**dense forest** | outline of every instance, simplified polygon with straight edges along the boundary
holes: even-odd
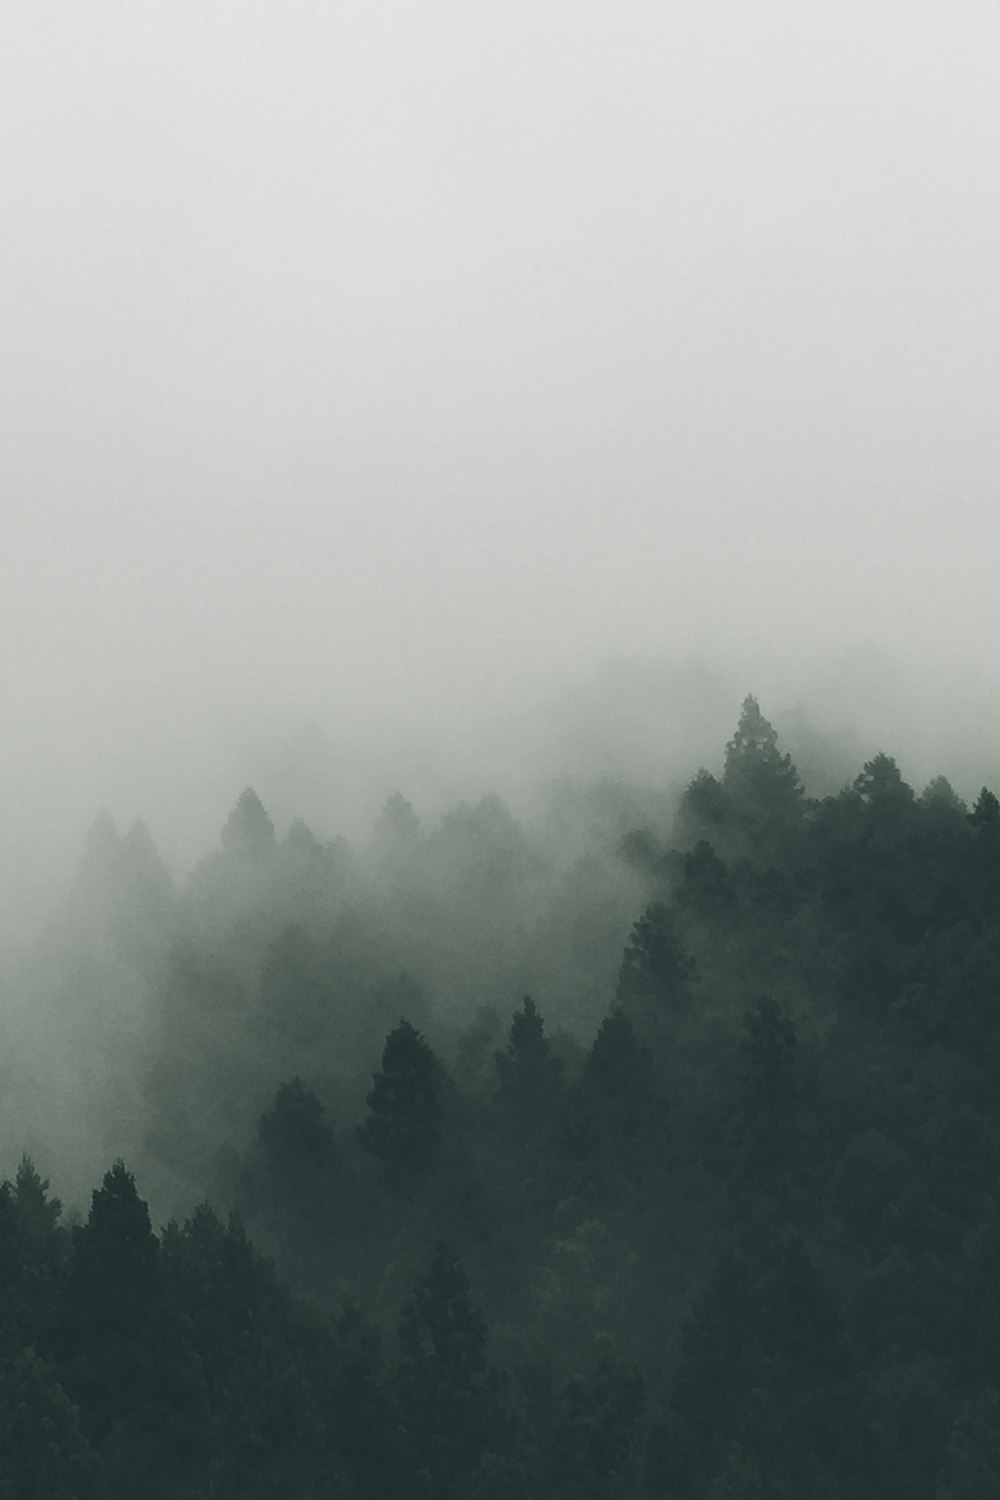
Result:
[[[321,839],[300,822],[280,837],[254,791],[241,794],[213,852],[179,890],[141,824],[122,835],[106,815],[93,828],[72,895],[42,940],[17,958],[5,981],[18,995],[0,1061],[2,1143],[11,1176],[0,1189],[0,1493],[22,1500],[263,1500],[312,1496],[351,1500],[996,1500],[1000,1481],[1000,801],[984,787],[970,809],[941,776],[917,794],[888,755],[875,755],[837,795],[811,797],[756,701],[747,697],[717,775],[703,769],[680,794],[613,784],[556,787],[535,823],[521,822],[496,797],[457,807],[429,828],[400,793],[390,798],[363,848]],[[97,1153],[106,1172],[86,1203],[78,1182]],[[64,1213],[43,1173],[80,1196],[81,1208]],[[65,1162],[42,1152],[65,1140]]]

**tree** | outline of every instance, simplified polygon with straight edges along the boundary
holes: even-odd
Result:
[[[430,1476],[433,1495],[464,1495],[463,1483],[501,1436],[500,1380],[486,1358],[486,1323],[469,1295],[469,1282],[462,1267],[443,1241],[435,1243],[429,1268],[417,1278],[413,1296],[402,1308],[397,1330],[403,1358],[397,1375],[397,1390],[404,1415],[414,1471]]]
[[[363,1148],[378,1157],[392,1176],[398,1179],[427,1171],[435,1161],[440,1145],[441,1116],[440,1097],[441,1068],[436,1057],[420,1033],[404,1017],[386,1039],[380,1070],[373,1075],[373,1089],[367,1094],[368,1118],[358,1129],[358,1138]]]
[[[636,1492],[636,1430],[645,1402],[645,1386],[639,1369],[620,1358],[608,1336],[597,1339],[591,1370],[573,1377],[564,1389],[551,1438],[549,1468],[555,1495],[579,1500]],[[623,1488],[631,1481],[628,1492]]]
[[[147,1204],[138,1196],[134,1179],[119,1159],[94,1192],[88,1222],[74,1230],[72,1261],[62,1309],[62,1376],[68,1395],[80,1408],[83,1429],[106,1463],[112,1492],[123,1497],[162,1493],[142,1474],[142,1461],[155,1464],[158,1478],[165,1486],[171,1474],[198,1460],[204,1393],[198,1362],[188,1342],[183,1320],[166,1296],[161,1273],[158,1242],[151,1229]]]
[[[700,840],[691,851],[683,855],[680,867],[680,878],[675,897],[675,906],[709,923],[723,923],[736,912],[738,905],[737,895],[728,867],[708,842]]]
[[[686,1006],[690,982],[694,974],[694,964],[681,943],[674,920],[663,903],[658,901],[650,904],[634,925],[623,953],[616,994],[619,1006],[654,1024],[674,1016]]]
[[[618,1184],[635,1178],[666,1136],[667,1108],[657,1084],[652,1057],[624,1012],[618,1007],[603,1021],[568,1100],[568,1143],[583,1172],[582,1187],[604,1195],[616,1193]]]
[[[333,1202],[342,1166],[332,1128],[325,1122],[323,1108],[315,1094],[297,1077],[280,1085],[272,1102],[260,1118],[255,1144],[242,1180],[242,1189],[256,1230],[265,1229],[270,1241],[292,1258],[309,1236],[324,1236],[330,1231]]]
[[[978,796],[972,812],[968,815],[969,821],[978,832],[988,833],[994,838],[1000,837],[1000,802],[994,793],[984,786]]]
[[[32,1345],[47,1349],[51,1339],[55,1300],[65,1271],[66,1235],[58,1226],[61,1210],[60,1200],[48,1197],[49,1181],[42,1179],[26,1154],[19,1165],[14,1184],[0,1184],[0,1326],[10,1346]]]
[[[562,1062],[553,1054],[550,1042],[544,1033],[544,1022],[533,999],[525,995],[521,1008],[513,1015],[506,1051],[495,1053],[498,1078],[497,1102],[517,1133],[523,1136],[530,1135],[552,1110],[561,1093]]]
[[[867,762],[854,781],[853,790],[865,805],[880,812],[901,811],[910,807],[915,802],[913,790],[904,781],[895,759],[881,752]]]
[[[682,795],[681,819],[697,829],[707,838],[725,826],[731,815],[730,800],[721,782],[705,768],[701,767]]]
[[[258,858],[273,850],[276,842],[274,826],[254,789],[249,787],[242,792],[223,829],[221,837],[224,848],[238,854]]]
[[[761,712],[757,699],[749,695],[743,703],[736,731],[726,748],[723,785],[746,832],[771,844],[780,841],[800,820],[804,807],[803,788],[789,754],[779,751],[777,732]]]
[[[80,1427],[80,1415],[51,1370],[30,1347],[17,1354],[0,1358],[0,1493],[15,1500],[90,1500],[104,1493],[99,1463]]]

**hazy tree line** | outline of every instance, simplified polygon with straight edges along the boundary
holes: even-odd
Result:
[[[242,794],[213,853],[178,892],[141,827],[122,837],[106,818],[93,831],[71,907],[18,977],[60,1007],[59,1058],[103,1059],[75,1098],[96,1110],[111,1166],[85,1214],[66,1215],[28,1158],[0,1191],[0,1492],[29,1498],[319,1495],[355,1500],[544,1500],[548,1498],[975,1500],[1000,1493],[1000,805],[986,788],[969,809],[941,777],[917,795],[888,755],[876,755],[838,795],[811,798],[754,699],[747,698],[718,776],[702,770],[679,797],[612,787],[562,790],[546,809],[544,837],[491,798],[425,828],[403,796],[390,798],[366,849],[322,841],[300,823],[280,839],[255,793]],[[27,1064],[24,1038],[10,1038],[4,1132],[15,1154]],[[177,1216],[155,1233],[143,1192]]]

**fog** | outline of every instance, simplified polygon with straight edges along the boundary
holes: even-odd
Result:
[[[0,1493],[150,1500],[320,1494],[376,1500],[837,1495],[915,1500],[1000,1493],[1000,1024],[1000,695],[996,694],[1000,539],[1000,6],[981,0],[0,0]]]
[[[97,809],[146,818],[175,871],[189,870],[248,780],[285,823],[304,811],[328,834],[357,832],[397,784],[430,808],[495,787],[508,795],[559,773],[681,775],[710,753],[749,688],[781,715],[840,731],[862,751],[889,737],[914,773],[987,774],[998,717],[986,704],[994,674],[998,353],[996,11],[990,4],[548,4],[132,4],[11,1],[0,18],[2,480],[5,929],[19,929],[65,879]]]

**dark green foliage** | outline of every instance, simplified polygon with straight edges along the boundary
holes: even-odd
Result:
[[[745,1046],[749,1069],[749,1083],[755,1107],[763,1111],[775,1109],[788,1100],[794,1088],[794,1071],[797,1036],[794,1023],[779,1003],[769,996],[764,996],[745,1016]]]
[[[733,810],[730,797],[720,781],[703,767],[688,786],[681,800],[677,823],[676,842],[682,848],[703,841],[719,847],[728,845],[730,832],[733,826]]]
[[[526,995],[520,1009],[514,1013],[510,1027],[508,1045],[505,1051],[496,1053],[498,1084],[496,1102],[511,1127],[523,1140],[552,1116],[562,1095],[562,1064],[544,1033],[544,1022],[532,998]]]
[[[761,712],[757,700],[749,695],[744,701],[736,731],[726,748],[723,786],[732,801],[736,816],[748,834],[764,841],[770,850],[777,836],[788,836],[804,812],[803,790],[790,756],[778,750],[778,734]]]
[[[979,794],[973,810],[969,815],[969,821],[977,831],[1000,837],[1000,801],[992,791],[983,786]]]
[[[575,1164],[572,1179],[581,1191],[606,1195],[612,1200],[621,1186],[639,1177],[667,1140],[667,1105],[658,1085],[652,1056],[623,1011],[617,1008],[603,1022],[567,1100],[568,1146]]]
[[[94,1192],[87,1224],[74,1230],[73,1251],[56,1349],[67,1393],[80,1408],[84,1432],[100,1455],[114,1492],[122,1497],[143,1494],[137,1467],[142,1452],[154,1456],[163,1485],[198,1454],[193,1442],[204,1417],[204,1392],[200,1368],[188,1341],[185,1323],[165,1293],[158,1242],[151,1230],[147,1205],[138,1195],[133,1178],[120,1161],[105,1176],[102,1187]],[[160,1493],[146,1481],[145,1494]]]
[[[841,793],[810,801],[755,701],[747,699],[720,778],[702,772],[683,795],[671,850],[666,802],[644,828],[641,801],[611,787],[582,807],[600,823],[599,840],[582,832],[576,790],[563,788],[557,812],[572,828],[557,858],[495,798],[456,810],[431,830],[395,799],[359,858],[295,825],[279,846],[257,798],[242,797],[219,852],[175,899],[141,831],[122,839],[104,818],[92,836],[74,920],[113,952],[113,963],[73,962],[65,1057],[100,1013],[105,1051],[132,1025],[156,1060],[140,1086],[153,1202],[181,1208],[158,1239],[132,1176],[117,1162],[72,1232],[30,1161],[0,1188],[0,1492],[29,1500],[270,1500],[278,1494],[344,1500],[718,1500],[978,1500],[1000,1488],[1000,802],[984,788],[970,814],[942,777],[916,798],[891,757],[875,755]],[[30,1090],[7,1066],[9,1140]],[[503,1027],[510,997],[544,981],[546,1021],[528,996]],[[109,1088],[108,1131],[131,1117]],[[247,1217],[220,1217],[198,1198],[210,1194]],[[150,1012],[118,1003],[134,981]],[[449,1078],[417,1026],[454,1062]]]
[[[241,1200],[257,1231],[271,1244],[292,1256],[296,1244],[306,1245],[310,1239],[332,1232],[342,1161],[332,1132],[317,1096],[297,1077],[281,1086],[259,1122],[256,1140],[247,1162],[241,1182]]]
[[[638,1368],[622,1360],[606,1337],[599,1340],[587,1373],[573,1377],[563,1392],[549,1441],[548,1471],[553,1494],[562,1497],[593,1497],[593,1499],[635,1493],[638,1477],[638,1425],[645,1401],[644,1381]]]
[[[398,1181],[426,1172],[434,1163],[441,1144],[440,1065],[425,1040],[406,1019],[402,1019],[386,1039],[380,1070],[373,1077],[373,1087],[367,1097],[369,1115],[357,1133],[362,1147],[379,1158],[389,1173]]]
[[[397,1330],[402,1356],[395,1383],[404,1421],[412,1473],[427,1476],[432,1494],[461,1496],[463,1485],[488,1453],[504,1440],[500,1380],[486,1358],[486,1323],[470,1298],[468,1278],[443,1241],[436,1243],[429,1268],[417,1280],[414,1293],[401,1312]]]
[[[261,1155],[276,1176],[325,1174],[332,1185],[337,1172],[338,1160],[332,1131],[323,1118],[323,1109],[315,1095],[298,1077],[280,1086],[271,1106],[262,1115],[258,1131],[258,1144]]]
[[[675,900],[676,907],[707,923],[723,926],[735,916],[738,905],[738,895],[728,868],[709,843],[701,840],[683,857]]]
[[[615,1009],[604,1021],[583,1064],[580,1081],[582,1091],[588,1105],[600,1119],[601,1126],[628,1139],[634,1139],[641,1131],[648,1118],[648,1113],[656,1091],[652,1059],[623,1011]]]
[[[795,1233],[775,1234],[763,1227],[745,1236],[743,1245],[724,1254],[684,1331],[672,1402],[674,1415],[658,1438],[654,1462],[646,1472],[655,1480],[654,1493],[669,1494],[676,1485],[681,1493],[710,1494],[732,1468],[733,1454],[740,1453],[739,1467],[759,1475],[762,1494],[792,1497],[797,1493],[820,1493],[838,1464],[846,1462],[848,1472],[865,1457],[858,1449],[860,1426],[850,1378],[849,1348],[838,1318],[835,1300],[819,1268]]]
[[[100,1465],[80,1427],[79,1413],[68,1397],[53,1372],[30,1347],[15,1355],[0,1355],[0,1494],[15,1500],[96,1500],[104,1494]]]
[[[680,939],[676,924],[663,902],[652,902],[635,924],[623,954],[617,989],[618,1004],[657,1029],[686,1006],[694,966]]]

